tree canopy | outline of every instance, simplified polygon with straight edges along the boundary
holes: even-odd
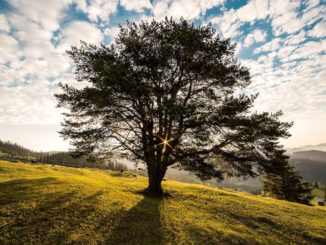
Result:
[[[86,87],[78,88],[65,84],[60,84],[64,92],[56,95],[60,106],[68,109],[61,133],[65,138],[71,139],[76,154],[92,154],[99,157],[104,157],[113,152],[130,155],[133,159],[143,161],[147,165],[149,180],[149,192],[162,194],[161,181],[168,167],[172,165],[194,173],[203,180],[212,178],[221,179],[225,176],[254,176],[272,167],[269,159],[273,156],[275,149],[280,149],[278,138],[289,136],[288,129],[292,124],[278,120],[282,113],[255,112],[252,108],[256,95],[247,95],[243,91],[251,82],[249,70],[238,62],[235,55],[235,45],[228,39],[221,38],[211,25],[197,26],[183,19],[177,20],[167,18],[162,21],[156,21],[136,23],[128,22],[126,27],[121,27],[118,37],[108,46],[97,46],[83,42],[80,47],[73,47],[67,52],[76,65],[76,80],[89,82]]]

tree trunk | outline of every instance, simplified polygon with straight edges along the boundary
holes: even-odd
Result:
[[[164,192],[163,191],[161,183],[165,174],[166,170],[166,168],[162,168],[156,167],[158,168],[152,169],[148,168],[148,185],[147,192],[150,194],[158,196],[162,196]]]

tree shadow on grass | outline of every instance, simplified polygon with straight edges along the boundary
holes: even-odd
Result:
[[[0,244],[64,244],[71,243],[71,234],[80,228],[83,223],[87,223],[90,217],[96,210],[96,205],[97,198],[103,193],[99,191],[86,196],[80,195],[77,190],[66,189],[61,185],[65,184],[54,178],[40,178],[38,179],[18,179],[0,183]]]
[[[133,205],[133,201],[112,199],[113,194],[105,190],[91,188],[87,190],[71,188],[65,188],[64,183],[55,178],[40,178],[38,179],[17,179],[0,183],[0,244],[128,244],[164,244],[168,241],[175,245],[186,242],[179,239],[187,239],[188,243],[203,244],[216,244],[216,240],[221,244],[244,244],[249,242],[237,235],[227,236],[221,232],[217,231],[213,234],[200,226],[190,223],[182,227],[184,235],[180,237],[176,234],[179,229],[178,225],[182,225],[182,221],[175,222],[172,215],[162,217],[162,212],[165,200],[146,196],[128,210],[125,205]],[[303,232],[301,228],[297,226],[292,228],[294,235],[289,234],[287,228],[270,215],[256,216],[241,212],[233,214],[232,209],[226,207],[222,210],[209,210],[217,219],[229,221],[225,224],[228,229],[241,233],[243,228],[239,227],[240,230],[236,230],[232,223],[241,224],[248,227],[254,236],[255,231],[262,233],[271,233],[294,244],[297,240],[308,241],[312,244],[324,244],[325,240],[315,237]],[[184,210],[197,208],[197,206],[189,207],[184,206]],[[140,195],[134,193],[130,195]]]
[[[163,227],[161,223],[160,204],[163,199],[161,198],[157,198],[144,196],[144,198],[134,206],[130,209],[126,211],[122,211],[117,218],[116,223],[114,227],[109,234],[105,239],[105,244],[149,244],[153,245],[158,244],[164,244],[164,236]]]
[[[41,186],[52,185],[59,184],[59,183],[56,178],[48,177],[50,178],[28,179],[17,179],[1,182],[0,183],[0,205],[8,204],[13,203],[20,202],[37,198],[40,194],[40,192],[35,191],[35,188],[39,188]]]
[[[102,199],[103,192],[99,190],[91,192],[81,192],[76,189],[67,189],[63,188],[64,183],[54,178],[41,178],[39,179],[18,179],[0,183],[0,202],[3,206],[0,207],[0,244],[120,244],[164,244],[164,237],[162,231],[160,211],[160,204],[163,199],[155,198],[145,197],[129,210],[124,209],[122,203],[112,200],[106,198]],[[103,205],[104,200],[109,208]]]

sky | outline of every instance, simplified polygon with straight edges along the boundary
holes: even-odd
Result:
[[[233,0],[61,0],[0,0],[0,139],[13,141],[34,150],[43,151],[65,150],[69,149],[69,143],[62,140],[58,133],[62,119],[61,113],[53,94],[60,92],[57,83],[61,82],[79,86],[74,77],[72,61],[65,55],[65,51],[73,45],[78,47],[80,39],[90,43],[110,45],[119,30],[119,24],[124,25],[127,20],[137,22],[163,19],[165,16],[178,18],[182,17],[199,25],[211,23],[222,37],[231,39],[237,45],[236,54],[241,64],[249,67],[252,75],[252,83],[245,91],[249,93],[260,93],[255,105],[257,111],[275,112],[281,109],[284,113],[282,120],[295,122],[290,131],[293,137],[281,141],[285,147],[297,147],[310,144],[326,143],[326,0],[299,1],[277,0],[251,0],[247,1]]]

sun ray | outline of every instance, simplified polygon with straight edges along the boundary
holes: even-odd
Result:
[[[171,144],[169,143],[173,140],[172,139],[168,139],[168,137],[166,134],[165,138],[163,138],[159,136],[158,135],[159,139],[160,137],[161,143],[159,143],[159,145],[163,145],[164,146],[164,150],[167,146],[171,148],[172,148]]]

